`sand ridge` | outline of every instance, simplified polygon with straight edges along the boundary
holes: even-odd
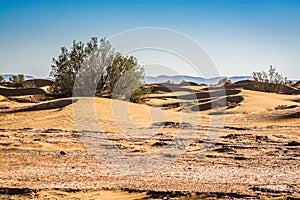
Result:
[[[0,113],[0,154],[1,158],[0,171],[0,181],[3,198],[14,188],[29,188],[30,193],[20,189],[22,194],[11,195],[11,198],[17,197],[28,198],[79,198],[90,197],[96,199],[111,199],[112,196],[125,199],[159,199],[163,198],[180,199],[200,199],[221,197],[225,199],[236,198],[256,199],[260,197],[300,198],[299,155],[300,138],[299,129],[299,103],[294,99],[299,99],[299,95],[270,94],[261,92],[246,90],[242,90],[238,95],[243,96],[243,100],[234,107],[226,109],[224,123],[214,146],[203,155],[203,144],[210,144],[205,134],[216,131],[216,127],[212,126],[211,122],[216,115],[210,110],[195,112],[178,112],[173,108],[166,109],[102,98],[79,98],[71,104],[58,108],[31,111],[21,110],[20,112]],[[83,142],[82,134],[86,132],[94,136],[105,136],[105,140],[110,141],[110,145],[99,146],[97,150],[119,149],[128,154],[146,156],[166,148],[180,132],[184,135],[194,133],[195,137],[189,145],[186,152],[179,157],[168,167],[160,171],[146,174],[125,175],[108,165],[109,160],[100,160],[88,151],[92,147]],[[36,103],[20,103],[3,98],[0,106],[7,105],[13,109],[37,105]],[[86,119],[93,118],[96,122],[95,126]],[[150,137],[142,137],[138,133],[150,134]],[[274,108],[278,105],[287,105],[278,110]],[[289,108],[290,104],[297,106]],[[97,137],[91,140],[97,142]],[[47,105],[47,101],[42,105]],[[141,163],[132,163],[137,165]]]

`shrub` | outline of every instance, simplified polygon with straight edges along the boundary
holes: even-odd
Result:
[[[24,74],[20,74],[16,75],[12,75],[9,79],[9,81],[15,86],[13,87],[20,88],[31,88],[35,87],[33,83],[31,82],[26,82],[25,79]]]
[[[143,103],[145,102],[147,98],[147,94],[150,94],[151,92],[151,87],[145,86],[141,86],[137,88],[133,93],[130,98],[130,101],[136,103]]]
[[[103,38],[98,45],[97,38],[92,38],[86,45],[81,42],[77,43],[73,40],[73,45],[70,51],[65,47],[61,47],[61,53],[57,59],[53,59],[52,68],[50,76],[54,78],[54,83],[50,88],[50,93],[57,97],[86,96],[104,96],[130,100],[134,102],[141,102],[144,97],[143,96],[149,91],[139,86],[144,76],[144,69],[138,64],[137,59],[131,56],[129,57],[122,56],[120,53],[116,53],[109,42]]]
[[[277,72],[275,67],[270,66],[269,70],[266,73],[265,71],[259,72],[253,72],[253,77],[255,81],[257,81],[256,85],[255,86],[257,90],[268,92],[272,92],[279,93],[283,86],[284,85],[288,83],[288,82],[287,78],[282,76],[282,75]]]
[[[296,105],[277,105],[275,108],[275,110],[279,110],[286,109],[296,108],[298,106]]]

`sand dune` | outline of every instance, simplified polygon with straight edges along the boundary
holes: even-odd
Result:
[[[40,87],[49,86],[53,84],[53,81],[46,79],[32,79],[30,80],[25,81],[31,83],[34,85],[34,86],[40,88]]]
[[[244,99],[240,104],[241,105],[236,107],[232,109],[231,108],[231,113],[237,113],[244,114],[251,113],[266,112],[275,110],[275,107],[281,105],[300,105],[292,101],[293,99],[297,97],[297,96],[292,95],[294,96],[280,94],[268,93],[256,91],[247,90],[243,90],[240,95],[243,95]],[[300,95],[298,95],[299,98],[300,96]]]
[[[155,113],[160,111],[150,106],[123,102],[116,100],[112,100],[104,98],[79,98],[77,102],[73,103],[77,106],[76,113],[73,109],[73,105],[65,106],[63,109],[52,107],[52,110],[44,110],[50,103],[42,103],[41,106],[44,106],[43,110],[32,111],[28,111],[37,108],[33,105],[28,107],[28,105],[17,109],[18,113],[1,114],[0,128],[23,128],[27,127],[36,128],[56,128],[66,130],[76,130],[76,126],[74,118],[76,114],[79,120],[81,116],[86,117],[96,118],[99,120],[99,124],[108,131],[120,131],[117,123],[124,123],[122,118],[116,120],[114,115],[116,115],[125,114],[129,113],[130,119],[136,126],[148,126],[152,123],[160,119],[160,115],[154,119]],[[161,121],[181,121],[181,114],[171,111],[163,111],[162,116],[166,116]],[[95,112],[86,114],[86,106],[92,106]],[[119,113],[120,108],[126,112]],[[57,103],[57,100],[49,102]],[[18,106],[23,105],[19,103]],[[151,117],[151,111],[153,116]]]
[[[251,90],[255,91],[259,90],[263,92],[265,91],[258,89],[257,84],[257,82],[252,80],[242,80],[244,81],[239,81],[233,84],[230,84],[226,87],[231,88],[242,88],[246,90]],[[300,90],[297,87],[285,85],[282,85],[280,91],[279,89],[279,93],[284,94],[292,95],[295,94],[300,94]],[[273,83],[272,85],[274,85]]]
[[[300,81],[296,82],[293,86],[294,87],[300,89]]]
[[[39,103],[32,105],[20,107],[19,108],[7,109],[2,112],[6,113],[13,113],[31,111],[48,110],[57,109],[61,109],[77,101],[76,99],[57,99],[59,100],[55,100]]]
[[[4,96],[0,95],[0,102],[5,101],[9,100]]]
[[[44,90],[37,88],[28,88],[16,89],[0,88],[0,95],[5,96],[17,96],[32,95],[36,95],[38,94],[42,95],[46,95],[46,92],[45,94]]]
[[[210,109],[198,112],[178,112],[178,106],[165,110],[159,107],[131,103],[103,98],[70,98],[43,102],[39,104],[14,102],[0,95],[0,106],[8,105],[12,112],[0,112],[0,155],[2,162],[0,166],[0,198],[18,198],[18,195],[7,195],[6,192],[23,192],[22,198],[80,198],[87,197],[103,199],[160,199],[164,198],[175,199],[209,199],[219,197],[227,199],[242,198],[254,199],[271,197],[290,198],[300,198],[299,165],[299,116],[300,95],[287,95],[266,93],[249,90],[228,90],[227,96],[218,96],[237,103],[234,107],[225,106],[226,116],[212,115],[214,111]],[[163,166],[164,160],[159,156],[151,160],[153,154],[171,147],[175,136],[186,136],[195,135],[187,150],[165,169],[156,173],[150,173],[138,175],[125,175],[109,167],[116,166],[129,171],[140,165],[153,167],[155,163]],[[174,98],[172,93],[153,94],[149,104],[164,104],[168,105],[185,102]],[[111,153],[120,151],[127,153],[102,158],[101,162],[90,151],[104,150]],[[204,90],[195,101],[194,105],[209,105],[214,99],[208,98],[208,93]],[[204,145],[213,143],[207,134],[217,134],[217,139],[211,149],[202,155]],[[138,156],[149,160],[133,163],[128,167],[126,161]],[[104,133],[105,139],[112,142],[103,144],[99,133]],[[121,156],[125,163],[114,163],[117,156]],[[190,95],[183,91],[177,91],[177,95]],[[218,133],[218,126],[222,129]]]
[[[121,102],[117,100],[112,100],[104,98],[97,98],[85,99],[83,98],[74,104],[80,108],[80,103],[82,107],[76,114],[80,120],[80,116],[84,116],[86,108],[83,106],[88,105],[93,107],[95,112],[89,114],[96,116],[99,124],[109,131],[114,131],[118,130],[118,123],[126,123],[121,120],[131,120],[134,125],[148,127],[153,121],[180,121],[182,117],[182,113],[172,110],[163,111],[159,108],[143,105]],[[0,105],[5,105],[12,106],[13,110],[20,112],[2,115],[1,118],[0,126],[6,128],[22,128],[26,127],[39,128],[54,128],[75,130],[74,114],[73,105],[60,104],[66,100],[56,100],[38,104],[28,104],[12,102],[2,102]],[[237,101],[237,106],[226,111],[226,113],[231,115],[238,114],[257,114],[275,112],[275,107],[281,105],[299,105],[299,102],[292,101],[300,98],[300,95],[285,95],[268,93],[246,90],[242,90],[239,96],[244,98]],[[173,103],[179,103],[178,99],[166,98],[153,98],[151,103],[161,105],[165,103],[169,105]],[[128,112],[131,119],[122,118],[121,114],[127,115]],[[207,114],[211,111],[203,112],[207,109],[200,109],[200,113]],[[210,107],[210,100],[202,105]],[[200,117],[209,120],[209,116],[203,116]],[[234,116],[227,116],[227,119],[234,118]],[[238,96],[236,97],[232,96],[234,102]],[[118,115],[120,119],[115,120]],[[198,114],[194,115],[199,118]],[[158,113],[156,117],[154,113]],[[124,109],[124,112],[119,111]],[[2,99],[6,99],[4,96]]]

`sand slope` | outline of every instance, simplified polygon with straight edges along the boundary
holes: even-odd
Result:
[[[77,98],[78,101],[61,109],[54,109],[34,111],[27,111],[15,113],[0,114],[1,119],[0,124],[0,128],[24,128],[28,127],[40,129],[41,128],[54,128],[66,130],[77,130],[73,115],[76,115],[79,121],[82,116],[85,119],[97,119],[100,126],[104,128],[107,131],[119,131],[117,122],[118,123],[122,122],[122,118],[121,114],[124,115],[123,118],[128,118],[137,126],[149,126],[160,118],[160,110],[149,106],[118,101],[119,100],[114,100],[102,98]],[[180,121],[182,114],[171,111],[163,111],[163,117],[162,121]],[[87,114],[87,106],[93,109],[93,112]],[[17,103],[18,106],[22,108],[23,103]],[[30,105],[36,105],[34,104],[25,104],[26,109]],[[151,119],[151,115],[153,115],[153,119]],[[76,109],[74,112],[74,105]],[[155,117],[156,112],[158,116]]]
[[[244,99],[245,100],[240,103],[240,106],[235,107],[232,111],[231,113],[235,112],[236,113],[240,113],[244,114],[248,113],[265,112],[271,111],[275,110],[275,107],[281,105],[300,105],[300,104],[297,103],[292,101],[294,99],[300,98],[300,95],[288,95],[269,93],[255,91],[247,90],[243,90],[240,95],[243,95]]]
[[[77,98],[72,104],[61,107],[34,111],[18,110],[21,112],[0,113],[0,156],[1,160],[0,169],[0,191],[11,191],[15,188],[30,188],[30,194],[22,194],[23,200],[27,196],[38,199],[51,198],[58,198],[140,199],[147,198],[148,191],[153,194],[153,199],[168,198],[172,199],[189,198],[199,199],[220,197],[230,199],[238,198],[243,199],[255,199],[269,197],[279,197],[283,199],[289,197],[300,198],[299,155],[300,147],[299,118],[297,114],[299,110],[299,95],[284,95],[242,90],[237,94],[244,99],[234,107],[226,110],[226,114],[223,125],[222,116],[216,115],[210,110],[189,113],[183,112],[178,112],[174,109],[165,110],[154,107],[101,98]],[[173,142],[180,129],[184,137],[196,133],[187,150],[168,167],[159,172],[134,175],[121,174],[105,164],[111,163],[117,154],[98,160],[87,148],[94,150],[105,150],[110,153],[117,149],[127,153],[123,156],[124,162],[114,164],[127,170],[125,161],[137,156],[144,158],[151,158],[152,153],[157,152]],[[0,105],[8,105],[16,109],[31,107],[37,104],[31,103],[19,103],[2,98]],[[214,125],[221,125],[221,130],[214,145],[203,155],[204,145],[212,142],[210,138],[205,137],[210,133],[215,134],[218,129]],[[160,156],[156,159],[145,162],[135,162],[130,165],[129,170],[133,170],[137,166],[146,166],[154,167],[153,162],[160,165],[164,162]],[[102,140],[93,136],[102,131],[111,144],[100,145]],[[296,105],[297,107],[285,109],[275,110],[278,105]],[[0,198],[14,198],[19,199],[17,195],[0,194]],[[169,198],[174,195],[171,191],[177,191],[180,197]],[[88,141],[80,134],[90,133]],[[210,125],[212,119],[222,123]],[[42,105],[48,105],[54,101],[45,101]],[[90,146],[85,142],[91,142],[99,146]],[[107,188],[115,191],[102,191]],[[130,190],[130,193],[118,190]],[[165,124],[159,127],[161,123]]]

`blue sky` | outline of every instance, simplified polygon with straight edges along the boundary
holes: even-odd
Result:
[[[74,40],[87,42],[93,36],[110,38],[108,37],[130,29],[145,27],[161,27],[176,30],[194,39],[204,48],[215,63],[219,74],[227,76],[236,75],[251,75],[253,71],[267,69],[269,65],[273,65],[283,74],[292,79],[300,79],[300,1],[281,0],[257,1],[229,1],[221,0],[217,1],[185,0],[180,1],[172,0],[151,1],[141,0],[132,1],[94,0],[76,0],[72,1],[64,0],[22,0],[0,0],[0,73],[23,73],[33,75],[37,77],[48,77],[52,58],[58,56],[61,45],[69,48]],[[195,75],[192,71],[188,70],[179,62],[174,62],[172,66],[177,73]],[[156,75],[150,71],[148,75]],[[160,72],[166,74],[167,70]]]

